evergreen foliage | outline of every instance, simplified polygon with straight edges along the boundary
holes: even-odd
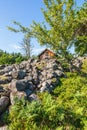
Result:
[[[12,54],[5,52],[2,50],[0,50],[0,65],[7,64],[5,65],[17,63],[23,62],[22,61],[27,59],[27,57],[22,56],[21,53],[12,53]]]

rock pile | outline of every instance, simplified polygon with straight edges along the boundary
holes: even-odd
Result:
[[[23,97],[28,100],[30,101],[34,100],[38,100],[38,98],[36,94],[37,92],[41,92],[48,91],[50,93],[51,93],[53,89],[57,86],[59,82],[59,78],[63,76],[65,76],[62,68],[60,62],[54,59],[45,59],[40,61],[38,60],[31,59],[27,61],[24,61],[20,64],[16,64],[8,66],[0,66],[0,114],[1,114],[6,110],[9,105],[10,104],[14,104],[15,100],[14,100],[16,96],[19,100],[20,99]]]
[[[37,95],[38,92],[43,93],[41,92],[47,91],[50,93],[51,93],[53,89],[57,86],[61,77],[66,77],[63,71],[62,64],[55,59],[51,59],[37,60],[31,59],[27,61],[24,61],[20,64],[15,64],[7,66],[5,65],[0,65],[0,125],[4,124],[1,121],[3,117],[3,113],[8,110],[9,105],[13,105],[15,102],[15,100],[13,100],[17,97],[19,99],[24,98],[29,101],[37,100],[39,99]],[[77,69],[81,68],[82,64],[82,63],[77,60],[74,60],[74,62],[72,62],[72,66]],[[70,69],[73,70],[73,68]]]

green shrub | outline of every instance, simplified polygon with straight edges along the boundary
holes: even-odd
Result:
[[[10,123],[9,126],[9,130],[32,130],[30,129],[35,130],[50,130],[52,127],[52,129],[56,129],[57,125],[58,127],[59,122],[63,121],[64,117],[64,113],[65,113],[63,109],[59,107],[55,101],[50,94],[46,93],[43,94],[45,95],[40,95],[40,101],[34,101],[31,103],[26,102],[21,100],[22,101],[16,101],[16,104],[10,108],[10,112],[9,119]]]

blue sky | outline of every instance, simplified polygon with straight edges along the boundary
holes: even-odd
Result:
[[[13,19],[14,20],[21,23],[23,25],[29,27],[34,19],[37,22],[43,22],[44,20],[43,13],[42,15],[41,8],[44,8],[43,0],[0,0],[0,49],[2,49],[3,50],[11,53],[12,52],[18,52],[22,51],[20,49],[20,42],[21,42],[23,38],[23,34],[19,33],[15,33],[11,32],[7,29],[7,26],[11,26],[14,27],[14,25],[12,23]],[[40,47],[36,40],[34,38],[31,42],[33,46],[33,52],[36,54],[40,53],[44,48],[45,47]],[[81,6],[84,1],[85,0],[76,0],[76,1],[79,7],[80,6]]]

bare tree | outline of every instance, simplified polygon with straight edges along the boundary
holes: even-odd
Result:
[[[27,56],[29,59],[31,56],[32,50],[31,39],[28,37],[24,36],[24,38],[20,44],[21,44],[21,47],[26,57]]]

